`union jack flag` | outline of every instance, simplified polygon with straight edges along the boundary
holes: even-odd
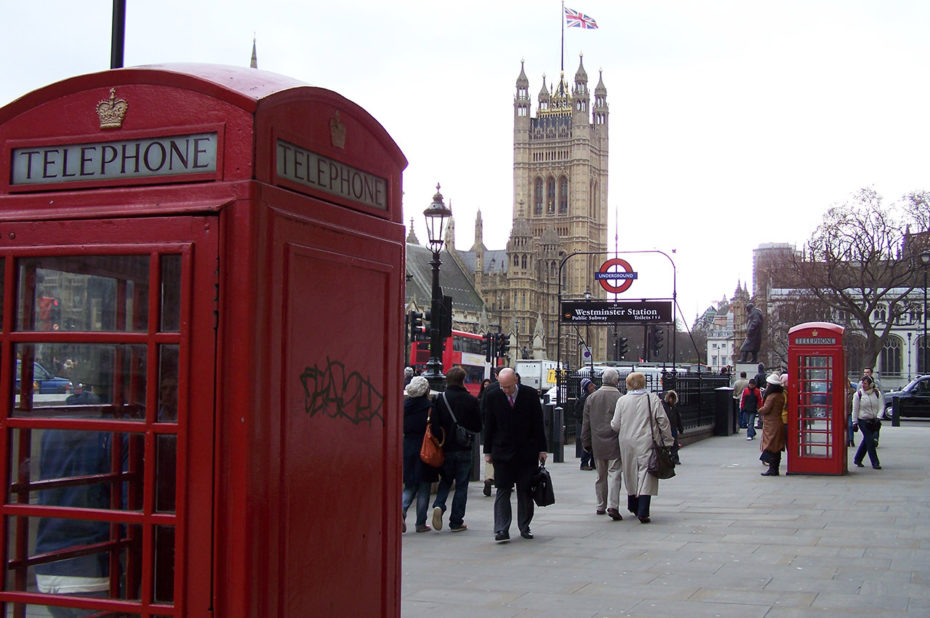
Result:
[[[591,17],[569,8],[564,8],[566,23],[569,28],[594,29],[598,28],[596,21]]]

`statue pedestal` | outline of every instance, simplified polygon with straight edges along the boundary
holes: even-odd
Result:
[[[737,363],[733,372],[732,371],[733,382],[738,379],[741,372],[746,371],[746,379],[753,379],[758,372],[758,363]]]

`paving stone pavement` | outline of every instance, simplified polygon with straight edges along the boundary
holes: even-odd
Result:
[[[850,472],[842,476],[761,476],[758,441],[747,442],[742,435],[710,438],[683,448],[677,477],[662,482],[651,507],[652,523],[643,525],[631,516],[617,522],[594,514],[593,471],[581,471],[572,446],[565,448],[565,463],[549,463],[557,504],[537,510],[532,524],[535,540],[521,540],[514,524],[509,544],[493,543],[492,498],[482,496],[482,483],[470,483],[465,532],[449,533],[447,516],[441,532],[413,533],[413,512],[408,513],[408,530],[402,541],[402,617],[644,616],[673,617],[910,616],[930,616],[930,423],[916,420],[882,428],[879,455],[883,469],[855,468],[849,451]],[[620,510],[626,516],[624,487]]]

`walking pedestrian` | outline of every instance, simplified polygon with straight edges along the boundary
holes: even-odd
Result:
[[[466,372],[462,367],[456,366],[449,369],[446,375],[446,389],[437,399],[434,405],[435,412],[432,421],[432,432],[437,435],[446,434],[444,448],[444,461],[435,499],[433,504],[432,519],[433,528],[439,531],[442,527],[442,518],[446,508],[446,501],[453,483],[455,487],[449,523],[449,527],[452,532],[459,532],[467,529],[464,519],[467,500],[467,490],[472,468],[472,445],[470,441],[466,444],[459,440],[457,426],[472,432],[480,432],[482,427],[478,399],[470,394],[464,386]]]
[[[487,393],[494,389],[499,388],[498,381],[485,378],[482,382],[481,388],[478,395],[482,424],[484,426],[486,417],[485,404],[485,398]],[[492,489],[494,485],[494,468],[493,463],[485,462],[484,467],[484,472],[483,495],[487,497],[491,497]]]
[[[732,391],[732,398],[735,406],[739,412],[738,428],[746,428],[746,420],[744,414],[740,408],[739,404],[742,396],[743,391],[748,385],[747,375],[745,371],[740,371],[739,378],[734,383]]]
[[[583,428],[583,412],[587,398],[595,391],[595,385],[589,378],[582,378],[580,385],[581,392],[576,404],[576,408],[578,421],[576,429],[579,435]],[[588,471],[595,469],[592,453],[583,449],[581,455],[580,469]]]
[[[853,408],[852,412],[853,430],[861,430],[862,434],[859,447],[854,455],[854,462],[857,467],[864,467],[862,462],[867,452],[873,468],[877,470],[881,469],[875,446],[875,437],[881,424],[878,416],[884,408],[884,398],[878,389],[874,387],[873,379],[868,376],[863,376],[859,388],[853,398]]]
[[[627,507],[643,524],[651,522],[650,513],[651,497],[658,494],[658,479],[647,471],[654,441],[660,445],[671,446],[673,439],[669,422],[660,401],[656,395],[647,391],[645,375],[639,372],[631,372],[626,379],[627,393],[618,399],[610,427],[619,434],[623,483],[627,487],[628,499]]]
[[[544,463],[547,457],[547,447],[543,424],[543,416],[538,390],[525,385],[518,385],[515,372],[509,368],[503,368],[498,375],[499,388],[485,394],[484,454],[486,463],[494,463],[496,491],[494,506],[494,539],[498,542],[509,542],[509,530],[512,520],[511,494],[515,484],[517,496],[517,521],[521,536],[527,540],[535,538],[530,528],[534,512],[534,504],[530,489],[539,464]]]
[[[584,407],[581,439],[584,450],[591,454],[597,473],[595,481],[596,515],[608,514],[612,520],[623,520],[619,510],[619,504],[621,484],[621,461],[618,434],[610,426],[617,401],[620,397],[619,385],[619,374],[616,369],[607,368],[602,375],[602,386],[588,397]]]
[[[431,530],[426,523],[431,483],[439,478],[439,470],[423,462],[420,458],[420,451],[427,425],[432,409],[432,403],[429,398],[429,385],[426,379],[421,376],[414,376],[405,390],[404,413],[403,462],[403,492],[402,497],[403,523],[402,531],[406,533],[406,512],[416,497],[416,531],[421,533]]]
[[[740,400],[740,406],[741,414],[745,416],[747,424],[747,440],[753,440],[756,435],[755,421],[757,412],[763,401],[762,396],[755,379],[750,379],[747,386],[744,390]]]

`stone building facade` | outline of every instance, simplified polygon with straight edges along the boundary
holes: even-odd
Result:
[[[608,214],[608,109],[606,88],[601,74],[592,93],[581,59],[571,88],[562,74],[556,84],[547,85],[544,75],[533,116],[530,86],[522,61],[514,98],[512,230],[505,249],[495,251],[484,246],[482,212],[476,216],[474,245],[466,252],[450,248],[456,259],[471,276],[476,290],[484,301],[489,324],[499,324],[503,332],[510,332],[514,357],[556,358],[557,343],[558,295],[561,286],[562,299],[582,299],[588,290],[594,299],[607,296],[594,282],[593,274],[606,258]],[[563,327],[562,359],[577,366],[580,333]],[[606,331],[591,328],[594,358],[606,359]]]

